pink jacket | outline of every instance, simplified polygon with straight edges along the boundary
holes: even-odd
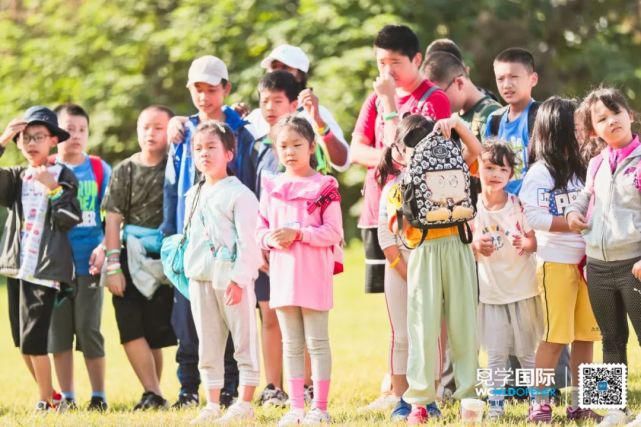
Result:
[[[270,251],[270,308],[297,306],[322,311],[329,310],[333,305],[333,275],[334,261],[332,246],[341,242],[343,237],[342,216],[339,202],[333,202],[328,205],[321,218],[321,208],[308,213],[307,206],[320,195],[322,189],[329,183],[339,187],[334,177],[317,174],[310,177],[302,178],[292,178],[282,174],[262,177],[262,187],[257,235],[259,245],[264,249]],[[297,228],[302,231],[302,240],[295,242],[287,250],[273,249],[266,243],[269,232],[283,227]]]

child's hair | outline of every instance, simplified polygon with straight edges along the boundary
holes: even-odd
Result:
[[[174,117],[174,113],[170,108],[163,105],[155,104],[156,105],[151,105],[143,109],[140,114],[141,114],[148,111],[155,111],[164,112],[170,118]]]
[[[408,147],[413,148],[433,130],[434,126],[434,122],[421,115],[407,115],[399,122],[394,143],[395,147]],[[390,176],[396,176],[400,174],[400,171],[393,159],[393,146],[387,146],[385,150],[376,171],[376,178],[380,187],[384,186]]]
[[[80,105],[72,103],[65,103],[55,107],[54,111],[59,118],[62,113],[65,113],[71,116],[77,116],[84,117],[89,125],[89,115]]]
[[[266,74],[262,77],[258,85],[258,91],[264,91],[262,90],[284,92],[291,103],[296,100],[301,89],[300,84],[292,74],[286,71],[278,70]]]
[[[555,189],[565,189],[574,176],[584,183],[586,174],[586,164],[580,154],[580,148],[576,135],[574,121],[575,111],[577,106],[575,101],[556,96],[552,96],[540,105],[533,128],[529,159],[530,165],[538,160],[542,160],[554,180]]]
[[[516,47],[512,47],[504,50],[495,57],[494,62],[519,63],[523,65],[527,69],[529,73],[535,72],[535,63],[533,55],[529,51],[525,49]]]
[[[632,112],[625,96],[617,89],[609,87],[600,87],[591,91],[583,100],[578,109],[579,113],[577,119],[581,122],[583,137],[583,143],[586,144],[590,143],[591,135],[594,131],[594,126],[591,117],[591,109],[599,100],[610,110],[615,113],[620,113],[622,109]],[[605,146],[605,142],[597,137],[596,139]]]
[[[408,57],[411,61],[420,52],[418,36],[407,26],[403,25],[387,25],[380,30],[375,39],[374,46],[381,49],[393,51]]]
[[[316,136],[313,128],[307,119],[294,115],[287,115],[279,120],[276,125],[276,134],[280,133],[283,128],[289,128],[304,138],[311,146],[315,141]],[[310,166],[315,169],[318,164],[316,159],[315,152],[312,152],[310,159]]]
[[[585,129],[584,118],[584,111],[586,107],[584,104],[580,104],[575,111],[574,118],[576,137],[580,145],[580,154],[585,164],[587,165],[591,159],[599,154],[607,145],[604,141],[597,137],[591,136],[589,132]]]
[[[450,54],[457,58],[461,62],[463,62],[463,58],[462,53],[459,47],[453,40],[446,38],[439,38],[441,39],[436,39],[430,43],[426,49],[425,54],[426,58],[431,55],[437,52],[445,52]]]
[[[467,75],[465,66],[462,61],[452,54],[445,51],[435,51],[427,56],[421,67],[423,73],[430,81],[442,83],[447,82],[449,83],[458,77]]]
[[[193,137],[194,141],[198,136],[205,134],[209,134],[217,136],[222,143],[225,150],[234,153],[236,152],[236,140],[230,127],[226,123],[213,120],[207,120],[200,123],[196,129]]]
[[[490,156],[488,160],[492,163],[498,165],[498,166],[509,167],[513,173],[518,161],[516,156],[513,150],[505,141],[491,138],[491,139],[486,140],[482,146],[479,157],[489,154]]]

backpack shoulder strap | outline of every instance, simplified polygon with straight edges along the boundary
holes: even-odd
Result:
[[[422,108],[424,103],[426,103],[429,98],[433,93],[439,89],[439,87],[438,86],[434,84],[422,95],[418,102],[418,110],[420,111]]]
[[[603,155],[600,152],[595,158],[592,169],[588,172],[590,172],[590,177],[593,185],[595,177],[604,159]]]
[[[492,136],[498,136],[501,118],[507,111],[507,105],[494,111],[490,117],[490,124],[489,122],[490,134]]]
[[[98,188],[99,199],[102,199],[103,194],[104,172],[104,167],[102,163],[102,159],[100,157],[93,155],[88,155],[89,159],[92,170],[95,177]]]
[[[533,130],[536,117],[540,104],[539,102],[535,101],[533,101],[528,111],[528,133],[529,137],[531,137]]]

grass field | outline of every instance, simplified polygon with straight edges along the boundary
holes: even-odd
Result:
[[[387,424],[387,414],[359,415],[355,410],[377,396],[380,382],[385,369],[389,329],[383,295],[364,295],[363,290],[363,266],[360,246],[354,245],[346,252],[346,273],[338,276],[335,285],[335,307],[330,317],[333,372],[330,396],[330,410],[334,423],[366,426]],[[6,293],[3,285],[0,291],[0,313],[4,321],[0,322],[0,335],[2,342],[0,356],[0,425],[86,426],[91,425],[120,426],[136,426],[185,425],[196,414],[196,410],[135,413],[131,410],[143,391],[127,361],[119,342],[110,297],[106,295],[103,316],[103,330],[105,335],[107,356],[107,396],[112,409],[105,415],[80,411],[43,416],[35,415],[32,410],[37,400],[36,386],[28,375],[17,349],[12,347],[8,323]],[[629,406],[637,412],[641,404],[641,354],[635,335],[631,333],[629,354],[631,387],[628,392]],[[165,349],[165,361],[161,387],[166,398],[172,401],[176,396],[179,388],[175,373],[176,365],[174,361],[175,347]],[[76,353],[75,377],[77,398],[83,407],[89,401],[90,389],[81,355]],[[524,404],[509,406],[503,425],[522,424],[527,410]],[[274,409],[257,409],[258,424],[274,425],[283,411]],[[458,404],[444,406],[444,418],[437,424],[458,424]],[[555,408],[555,422],[563,423],[565,419],[563,405]],[[596,360],[601,360],[599,345],[595,349]]]

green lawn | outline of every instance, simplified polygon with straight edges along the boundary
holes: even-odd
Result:
[[[346,253],[346,273],[338,276],[335,285],[335,307],[330,317],[333,370],[330,409],[334,421],[341,424],[360,425],[386,424],[387,414],[364,416],[356,414],[356,409],[377,396],[381,378],[387,365],[386,360],[389,330],[385,305],[382,295],[364,295],[363,290],[363,264],[360,246],[354,245]],[[104,415],[80,411],[58,415],[36,416],[32,411],[37,399],[36,386],[30,378],[17,350],[12,347],[6,312],[6,291],[0,288],[0,311],[4,321],[0,323],[0,335],[3,339],[0,356],[0,425],[49,425],[64,426],[97,425],[184,425],[196,414],[196,410],[132,413],[131,409],[140,396],[142,390],[119,344],[110,297],[106,296],[103,317],[103,327],[107,349],[107,396],[112,410]],[[632,386],[627,395],[632,409],[639,410],[641,399],[641,354],[636,338],[632,332],[629,355]],[[165,350],[165,360],[162,388],[164,395],[170,400],[175,399],[179,386],[175,375],[174,348]],[[82,359],[76,357],[76,395],[83,406],[88,401],[90,390]],[[521,424],[527,411],[526,405],[509,406],[505,424]],[[258,423],[275,424],[283,410],[258,409],[257,416]],[[444,423],[458,423],[458,405],[444,407]],[[564,407],[556,407],[557,422],[564,422]],[[600,361],[600,346],[596,346],[595,353]]]

